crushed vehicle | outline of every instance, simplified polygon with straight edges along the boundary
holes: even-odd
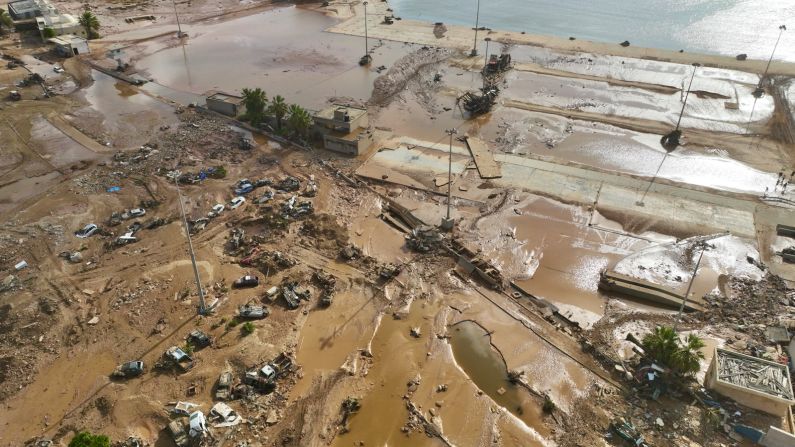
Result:
[[[309,289],[299,290],[297,282],[288,282],[282,286],[282,295],[289,309],[296,309],[299,307],[301,298],[308,301],[311,295]]]
[[[254,190],[254,185],[250,183],[245,183],[241,185],[234,189],[234,193],[239,196],[241,196],[249,193]]]
[[[188,435],[192,438],[202,438],[206,434],[208,430],[207,423],[206,419],[204,415],[201,411],[196,411],[189,416],[189,431]]]
[[[387,280],[391,279],[399,275],[402,270],[402,266],[390,263],[380,266],[379,271],[379,275],[381,279]]]
[[[192,413],[194,409],[199,407],[199,405],[191,402],[178,401],[174,406],[175,407],[171,410],[173,414],[188,416]]]
[[[233,198],[230,202],[230,208],[232,209],[236,209],[245,203],[246,199],[244,197],[238,196]]]
[[[233,282],[233,288],[244,288],[255,287],[259,285],[259,280],[257,276],[250,275],[246,275],[238,279]]]
[[[181,372],[186,372],[193,368],[194,364],[193,358],[180,348],[176,346],[171,347],[165,351],[160,361],[156,365],[157,368],[162,369],[166,369],[173,368]]]
[[[97,232],[99,228],[96,224],[90,223],[85,226],[81,229],[74,233],[79,238],[87,238],[91,236]]]
[[[266,307],[262,306],[258,306],[246,304],[247,305],[240,306],[238,310],[238,314],[240,318],[249,319],[261,319],[266,317],[269,315],[269,311]]]
[[[18,101],[22,99],[21,94],[16,90],[11,90],[9,94],[10,99],[14,101]]]
[[[236,425],[242,422],[242,417],[237,413],[228,405],[222,402],[218,402],[210,409],[209,417],[211,420],[216,421],[215,427],[228,427]]]
[[[294,192],[300,190],[300,182],[296,177],[289,176],[274,185],[274,188],[279,191],[290,192]]]
[[[272,185],[272,181],[271,180],[266,178],[262,178],[257,180],[252,183],[255,188],[259,188]]]
[[[135,209],[128,210],[124,212],[121,214],[121,218],[126,220],[128,219],[140,217],[144,216],[146,214],[146,210],[142,208],[133,208]]]
[[[212,340],[207,334],[200,330],[197,329],[190,332],[185,340],[195,348],[200,349],[211,345]]]
[[[270,190],[266,192],[256,199],[255,198],[255,203],[258,204],[262,204],[266,203],[271,200],[274,196],[274,192]]]
[[[218,217],[224,210],[225,209],[225,205],[221,204],[217,204],[212,207],[210,212],[209,212],[207,217],[210,218]]]
[[[116,378],[130,378],[140,376],[144,371],[144,362],[140,361],[130,361],[120,365],[112,372],[111,377]]]
[[[134,236],[134,231],[128,231],[128,232],[119,237],[115,240],[115,244],[119,246],[125,245],[136,242],[139,240]]]
[[[283,352],[260,368],[247,371],[244,380],[245,383],[252,386],[258,390],[268,392],[274,390],[276,380],[294,370],[294,362],[291,356],[287,353]]]
[[[219,377],[215,392],[215,400],[230,400],[232,396],[233,375],[231,371],[224,371]]]
[[[307,215],[312,214],[314,210],[312,203],[307,201],[298,203],[296,195],[292,197],[286,201],[282,204],[282,211],[284,215],[289,217],[296,218]]]
[[[235,251],[239,249],[244,245],[245,239],[245,231],[241,228],[233,228],[230,233],[230,237],[228,243],[228,247],[231,251]]]
[[[320,303],[323,306],[327,307],[331,305],[333,300],[333,295],[335,291],[336,277],[322,271],[318,270],[313,273],[312,280],[318,285],[321,290]]]
[[[167,429],[172,439],[177,447],[187,447],[190,442],[186,428],[186,418],[181,418],[172,421],[168,424]]]
[[[201,231],[206,227],[209,222],[209,218],[200,218],[189,222],[189,229],[191,234],[195,234]]]

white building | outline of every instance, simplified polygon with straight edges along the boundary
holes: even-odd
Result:
[[[47,40],[49,34],[56,36],[60,36],[68,34],[74,35],[88,39],[85,28],[81,26],[77,18],[73,14],[62,13],[54,6],[46,0],[39,0],[37,2],[41,15],[36,18],[37,27],[43,40]],[[51,34],[45,30],[52,30]]]
[[[70,34],[66,34],[61,36],[49,39],[48,41],[54,44],[56,53],[63,57],[69,57],[91,53],[86,39]]]

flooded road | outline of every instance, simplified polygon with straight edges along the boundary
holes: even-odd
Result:
[[[148,74],[159,84],[178,90],[199,94],[217,90],[233,93],[247,87],[262,87],[270,97],[280,94],[289,102],[296,102],[305,107],[316,109],[325,105],[327,97],[348,97],[365,102],[371,96],[373,80],[380,74],[374,70],[381,65],[388,67],[414,46],[408,44],[370,40],[373,62],[372,67],[360,67],[358,62],[365,50],[365,40],[355,37],[323,32],[338,21],[316,12],[292,6],[286,6],[227,21],[189,25],[185,28],[190,37],[180,45],[155,52],[136,62],[136,66]],[[230,67],[234,67],[234,76],[230,76]]]

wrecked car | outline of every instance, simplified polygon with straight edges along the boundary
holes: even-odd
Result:
[[[189,439],[188,434],[185,427],[185,419],[181,418],[173,421],[169,423],[167,429],[177,447],[185,447],[189,445]]]
[[[194,365],[193,359],[187,353],[177,346],[172,346],[164,353],[160,362],[155,366],[162,369],[175,368],[183,373],[191,369]]]
[[[233,379],[233,374],[229,371],[224,371],[219,377],[215,393],[215,400],[228,400],[232,397],[231,395],[231,391]]]
[[[211,338],[206,334],[202,331],[197,329],[190,332],[187,338],[187,342],[191,344],[194,348],[200,349],[209,346],[212,342]]]
[[[121,364],[112,372],[111,376],[115,378],[130,378],[140,376],[144,371],[144,363],[141,361],[132,361]]]
[[[87,238],[91,236],[96,233],[99,229],[96,224],[90,223],[85,226],[74,234],[79,238]]]
[[[233,288],[244,288],[255,287],[259,285],[259,280],[257,276],[250,275],[246,275],[238,279],[233,282]]]
[[[237,196],[230,201],[230,208],[232,209],[236,209],[245,203],[246,199],[244,197],[238,196]]]
[[[261,319],[266,317],[269,315],[269,311],[266,307],[262,306],[255,306],[246,304],[240,307],[238,311],[239,317],[247,319]]]

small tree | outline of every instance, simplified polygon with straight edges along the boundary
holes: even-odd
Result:
[[[98,37],[98,32],[96,31],[100,28],[100,24],[98,18],[90,11],[86,10],[80,15],[79,20],[79,24],[85,28],[87,38],[90,39]]]
[[[277,130],[281,130],[283,120],[285,116],[288,112],[288,105],[282,96],[278,95],[272,99],[272,100],[268,110],[277,120]]]
[[[110,447],[110,441],[108,437],[103,435],[95,435],[85,431],[79,433],[72,439],[68,445],[68,447]]]
[[[56,36],[55,32],[52,28],[48,27],[45,27],[43,30],[43,35],[45,39],[49,39],[54,37]]]
[[[308,132],[312,124],[312,118],[309,112],[306,109],[294,104],[289,107],[289,113],[288,124],[290,129],[295,136],[305,137]]]
[[[244,102],[246,109],[246,117],[253,126],[258,127],[262,122],[264,118],[268,100],[265,92],[260,88],[250,89],[245,87],[242,91]]]
[[[242,334],[246,336],[252,334],[255,330],[255,325],[251,322],[246,322],[241,326]]]

